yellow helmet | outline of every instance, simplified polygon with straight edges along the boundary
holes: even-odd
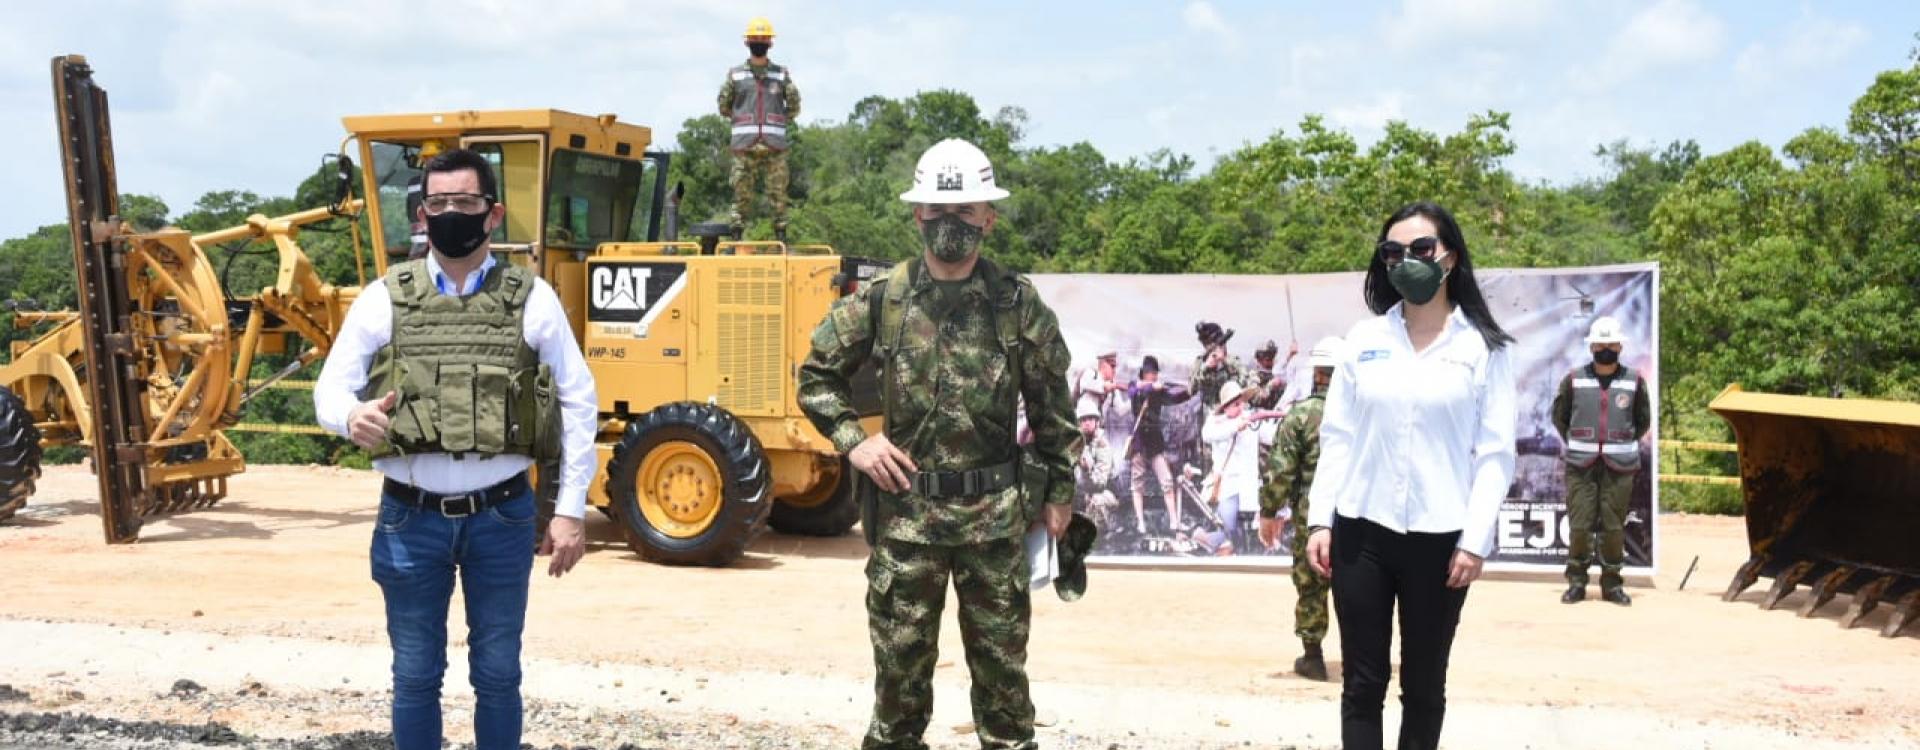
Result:
[[[770,20],[765,17],[755,17],[748,23],[744,36],[748,38],[760,37],[770,39],[774,37],[775,33]]]

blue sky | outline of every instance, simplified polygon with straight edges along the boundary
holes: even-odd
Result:
[[[1646,145],[1693,137],[1711,154],[1754,138],[1776,146],[1808,126],[1844,126],[1847,108],[1881,70],[1903,67],[1920,22],[1920,3],[1663,0],[1386,0],[1379,2],[839,2],[700,0],[507,2],[165,0],[138,2],[77,2],[8,4],[0,10],[0,134],[10,146],[0,176],[0,239],[64,220],[47,64],[58,53],[86,53],[111,94],[121,190],[160,195],[179,213],[204,191],[231,188],[283,195],[341,141],[341,115],[448,109],[550,106],[589,113],[611,112],[656,128],[656,139],[669,143],[682,120],[710,111],[723,69],[743,56],[738,39],[747,17],[768,14],[781,34],[773,57],[791,66],[807,100],[803,121],[838,120],[863,96],[952,87],[973,94],[987,111],[1018,105],[1031,114],[1028,146],[1089,141],[1113,159],[1166,147],[1193,155],[1202,164],[1317,112],[1369,143],[1392,118],[1444,133],[1459,129],[1472,112],[1510,111],[1518,150],[1507,165],[1523,177],[1564,183],[1599,173],[1594,146],[1622,138]]]

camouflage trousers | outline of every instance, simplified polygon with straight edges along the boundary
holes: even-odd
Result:
[[[1621,571],[1624,564],[1624,523],[1628,511],[1635,474],[1616,472],[1607,468],[1601,460],[1586,468],[1568,466],[1566,470],[1567,498],[1570,537],[1566,576],[1570,584],[1584,586],[1588,583],[1588,570],[1594,555],[1594,540],[1597,525],[1602,587],[1620,586],[1623,582]]]
[[[786,152],[763,149],[753,149],[733,154],[730,181],[735,196],[729,218],[731,227],[742,230],[752,209],[756,180],[764,188],[772,207],[774,227],[783,230],[787,227],[789,173]]]
[[[1305,497],[1300,497],[1291,504],[1292,517],[1290,522],[1293,532],[1291,539],[1292,579],[1297,592],[1295,615],[1295,633],[1304,644],[1321,644],[1329,630],[1329,604],[1330,582],[1315,572],[1307,562],[1306,551],[1310,530],[1306,522],[1308,505]]]
[[[1030,586],[1022,538],[1015,537],[966,546],[927,545],[883,539],[873,549],[866,568],[869,583],[867,606],[876,669],[874,713],[862,747],[868,750],[923,750],[928,747],[922,739],[933,709],[932,679],[938,657],[939,632],[949,576],[956,591],[963,645],[972,680],[971,703],[981,748],[1025,750],[1033,748],[1035,710],[1029,694],[1025,663],[1031,616]]]

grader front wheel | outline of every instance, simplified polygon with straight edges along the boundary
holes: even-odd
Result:
[[[35,425],[33,415],[20,398],[10,389],[0,386],[0,521],[9,518],[26,503],[35,490],[35,482],[41,475],[42,448],[40,443],[42,435]]]
[[[770,468],[761,445],[748,428],[724,409],[706,404],[685,402],[662,405],[631,423],[607,467],[613,513],[629,545],[646,560],[674,564],[724,566],[736,560],[764,527],[772,504]]]

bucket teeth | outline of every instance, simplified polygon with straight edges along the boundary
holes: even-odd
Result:
[[[1762,604],[1763,609],[1770,610],[1776,607],[1780,601],[1792,593],[1798,583],[1811,573],[1815,565],[1813,561],[1803,560],[1794,564],[1777,576],[1774,584]]]
[[[1862,618],[1874,610],[1888,589],[1897,579],[1892,574],[1883,576],[1863,586],[1854,593],[1852,601],[1839,623],[1844,628],[1850,628]]]
[[[1727,590],[1723,596],[1723,601],[1734,601],[1740,594],[1753,585],[1759,578],[1761,568],[1768,559],[1764,554],[1752,558],[1740,567],[1736,572]]]
[[[1843,584],[1853,576],[1857,569],[1851,566],[1842,566],[1821,577],[1812,585],[1809,597],[1799,610],[1797,615],[1803,618],[1809,617],[1819,608],[1833,599]]]
[[[1920,589],[1916,589],[1907,593],[1900,599],[1896,609],[1881,632],[1881,636],[1890,638],[1895,637],[1908,625],[1920,616]]]

